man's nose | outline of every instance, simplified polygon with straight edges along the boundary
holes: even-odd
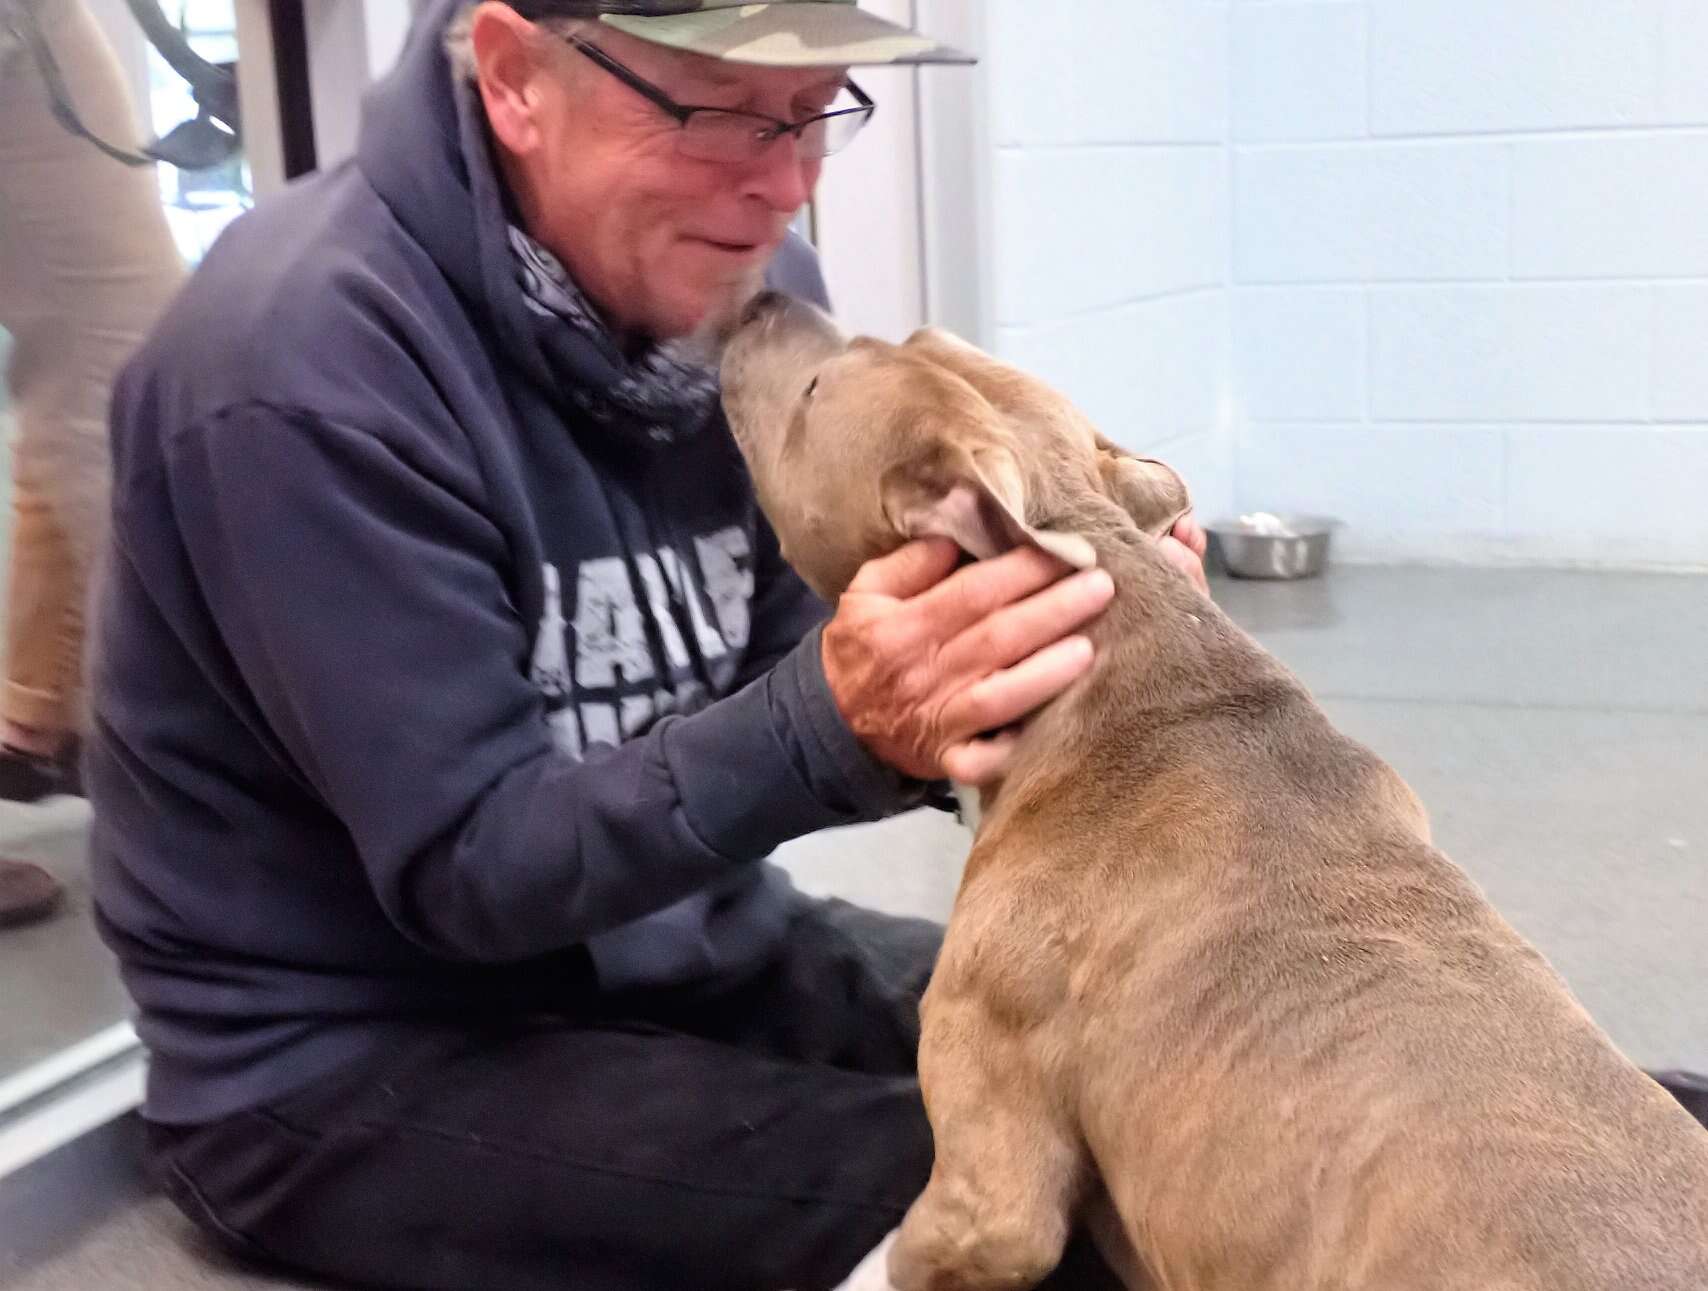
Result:
[[[743,191],[760,198],[775,211],[791,215],[810,199],[821,162],[803,157],[798,138],[791,134],[773,140],[748,166],[743,177]]]

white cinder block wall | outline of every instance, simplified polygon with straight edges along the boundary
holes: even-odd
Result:
[[[1329,511],[1349,521],[1341,552],[1355,558],[1679,565],[1708,563],[1708,0],[1075,0],[1071,6],[992,0],[985,9],[984,86],[991,121],[987,344],[1063,386],[1115,438],[1179,462],[1207,512],[1262,507]]]
[[[1197,0],[1074,0],[1070,7],[1025,0],[991,0],[985,11],[984,87],[992,137],[989,347],[1066,390],[1112,439],[1163,457],[1183,471],[1203,508],[1220,511],[1232,504],[1232,428],[1229,412],[1227,71],[1228,4]]]
[[[1235,493],[1239,506],[1326,510],[1347,518],[1346,552],[1357,557],[1708,565],[1708,0],[1235,0],[1231,7],[1233,397],[1238,428]]]

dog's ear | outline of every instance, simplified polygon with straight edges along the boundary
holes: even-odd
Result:
[[[1188,489],[1180,475],[1161,461],[1134,456],[1098,434],[1098,467],[1106,490],[1142,530],[1154,538],[1164,536],[1191,507]]]
[[[1025,487],[1023,475],[1014,457],[1002,448],[965,449],[945,447],[923,458],[891,468],[879,482],[885,514],[896,530],[907,537],[944,536],[978,559],[987,559],[1024,544],[1036,546],[1077,569],[1096,566],[1096,552],[1083,536],[1030,526],[1025,521]]]

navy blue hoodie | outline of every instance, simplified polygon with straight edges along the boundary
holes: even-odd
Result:
[[[781,561],[725,424],[595,424],[568,391],[596,396],[621,374],[598,345],[526,309],[506,236],[505,203],[474,94],[451,79],[439,33],[459,0],[442,0],[420,20],[397,70],[368,95],[354,161],[291,187],[230,227],[115,390],[113,530],[95,632],[92,855],[99,919],[140,1010],[138,1028],[152,1055],[146,1113],[165,1122],[202,1122],[281,1096],[397,1037],[420,1019],[486,1019],[573,1003],[578,993],[712,981],[750,971],[776,943],[792,898],[786,877],[760,859],[790,837],[899,810],[920,791],[866,756],[829,699],[814,629],[825,611]],[[809,252],[797,244],[780,255],[772,279],[807,294],[823,293]]]

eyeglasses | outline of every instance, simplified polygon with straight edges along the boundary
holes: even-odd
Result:
[[[681,104],[594,45],[572,34],[563,38],[601,68],[643,96],[678,122],[677,147],[684,155],[709,162],[740,163],[755,160],[777,140],[793,134],[800,157],[818,160],[842,149],[859,133],[875,112],[876,104],[850,80],[845,85],[857,106],[828,111],[798,122],[788,122],[765,114]]]

